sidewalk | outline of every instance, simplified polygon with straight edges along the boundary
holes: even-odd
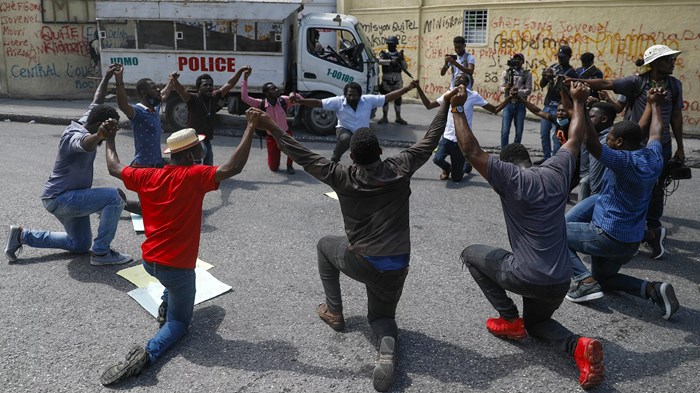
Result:
[[[64,101],[60,100],[28,100],[0,98],[0,120],[6,121],[27,122],[33,121],[45,124],[68,125],[70,121],[79,118],[90,104],[89,100]],[[384,146],[397,147],[406,147],[421,138],[426,131],[437,110],[427,111],[423,105],[418,104],[404,103],[402,107],[402,116],[410,124],[403,126],[393,123],[394,116],[393,105],[390,106],[389,117],[391,123],[382,125],[376,123],[377,118],[381,116],[381,109],[378,113],[378,117],[371,121],[371,126]],[[501,116],[476,110],[473,117],[474,132],[484,150],[492,153],[500,150],[500,141]],[[217,115],[218,119],[217,135],[240,136],[245,128],[245,117],[230,115],[223,109]],[[539,132],[539,121],[526,119],[522,142],[534,157],[541,157],[541,148]],[[685,138],[684,142],[687,165],[700,169],[700,139]],[[301,127],[292,127],[296,139],[305,142],[320,142],[335,143],[335,136],[323,137],[310,134]],[[122,115],[121,128],[130,128],[126,116]],[[510,141],[514,139],[514,129],[511,129]],[[107,102],[117,107],[114,98]]]

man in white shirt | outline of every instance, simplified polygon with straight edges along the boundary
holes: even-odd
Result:
[[[453,116],[448,116],[444,133],[439,143],[437,151],[434,156],[433,162],[443,170],[440,176],[441,181],[450,178],[455,182],[460,182],[465,173],[470,173],[472,169],[471,165],[466,161],[457,144]],[[507,100],[497,106],[488,103],[479,93],[467,89],[467,99],[463,106],[457,109],[466,115],[465,116],[470,127],[472,123],[473,112],[474,106],[479,106],[494,114],[499,113],[508,102]],[[424,105],[427,109],[432,109],[440,106],[443,102],[448,101],[456,90],[449,91],[434,101],[430,101],[418,85],[418,93]],[[469,86],[471,79],[468,74],[459,74],[455,80],[456,86]],[[445,160],[449,154],[450,163]]]
[[[385,102],[390,102],[400,97],[412,89],[418,86],[418,81],[414,80],[407,86],[384,95],[362,95],[362,87],[356,82],[347,83],[344,88],[343,96],[330,97],[322,100],[313,98],[301,98],[295,95],[289,98],[293,104],[299,104],[311,107],[321,107],[325,110],[334,111],[338,120],[336,131],[337,141],[331,158],[332,162],[339,162],[342,154],[348,150],[352,134],[360,128],[369,128],[370,116],[373,109],[384,106]]]

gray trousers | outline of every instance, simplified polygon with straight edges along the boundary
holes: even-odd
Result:
[[[347,129],[340,127],[339,126],[336,130],[337,141],[330,161],[339,162],[341,157],[349,148],[350,144],[350,140],[352,136],[352,132]]]
[[[461,261],[468,269],[488,300],[504,319],[513,319],[519,317],[517,306],[507,295],[505,290],[521,295],[523,299],[523,316],[525,327],[530,335],[548,341],[557,345],[564,351],[573,356],[576,345],[580,336],[574,334],[551,317],[561,304],[569,288],[569,283],[550,285],[534,285],[522,281],[513,273],[515,261],[512,253],[504,249],[483,245],[472,245],[464,249],[461,255]]]
[[[357,281],[365,284],[368,298],[368,309],[367,318],[375,334],[380,341],[382,337],[390,336],[397,340],[398,330],[395,320],[396,308],[401,296],[405,280],[408,273],[408,267],[400,270],[390,271],[379,271],[368,261],[363,257],[348,250],[349,243],[346,236],[325,236],[317,243],[318,259],[318,267],[326,298],[326,303],[332,311],[342,311],[343,307],[339,280],[340,272]]]

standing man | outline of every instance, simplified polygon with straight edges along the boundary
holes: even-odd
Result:
[[[543,110],[549,114],[556,115],[558,105],[561,101],[560,94],[563,80],[558,76],[563,76],[573,78],[577,77],[576,72],[569,62],[572,55],[572,49],[567,45],[561,45],[557,53],[558,63],[546,68],[543,72],[539,85],[543,89],[547,87]],[[544,119],[540,123],[540,131],[541,143],[543,154],[543,159],[535,162],[536,166],[549,158],[558,150],[560,143],[556,136],[556,124]]]
[[[381,51],[379,55],[379,63],[382,67],[382,82],[380,86],[380,93],[385,95],[393,91],[403,88],[402,71],[407,69],[407,64],[404,58],[403,51],[397,51],[398,38],[395,36],[390,36],[386,41],[388,51]],[[408,124],[401,116],[401,110],[402,98],[400,97],[394,101],[394,106],[396,117],[395,122],[402,125]],[[378,124],[386,124],[388,121],[389,102],[385,102],[382,108],[383,112],[383,116],[378,122]]]
[[[585,52],[580,57],[581,64],[582,66],[576,69],[576,72],[578,79],[588,80],[589,79],[603,79],[603,72],[594,65],[594,61],[595,57],[593,53]],[[591,89],[591,97],[598,98],[598,94],[596,90]]]
[[[161,93],[151,79],[143,78],[137,81],[135,88],[139,100],[138,104],[130,105],[123,80],[124,67],[120,66],[115,72],[117,100],[119,108],[129,119],[134,136],[135,153],[130,165],[136,168],[142,168],[163,167],[163,161],[160,144],[161,142],[162,128],[160,120],[160,114],[161,102],[167,98],[173,86],[173,75]]]
[[[532,76],[530,71],[522,68],[525,62],[524,54],[520,53],[516,53],[508,62],[509,68],[503,71],[501,78],[500,90],[504,95],[514,97],[503,109],[501,136],[501,148],[504,148],[508,143],[511,124],[515,123],[515,134],[514,143],[521,143],[526,112],[526,108],[524,103],[528,98],[532,91]]]
[[[474,167],[489,183],[500,197],[512,252],[500,248],[484,245],[471,245],[462,252],[461,259],[488,300],[501,316],[486,320],[486,329],[495,336],[512,340],[521,340],[530,335],[558,344],[559,348],[573,357],[580,371],[579,382],[582,388],[587,389],[597,386],[604,378],[602,345],[598,340],[576,335],[552,318],[553,313],[559,308],[567,292],[572,269],[569,261],[564,217],[570,186],[583,136],[585,116],[583,110],[588,94],[586,85],[575,83],[571,90],[575,108],[568,140],[554,156],[540,166],[533,168],[527,150],[520,144],[511,144],[501,151],[499,159],[483,151],[463,115],[453,109],[457,138],[461,150]],[[506,291],[523,296],[523,317],[520,319],[517,307]],[[466,101],[465,91],[460,86],[460,93],[450,100],[454,109]]]
[[[358,83],[352,82],[345,85],[343,96],[332,97],[321,100],[313,98],[301,98],[295,95],[289,98],[293,104],[299,104],[311,107],[321,107],[325,110],[334,111],[338,119],[336,131],[337,141],[331,160],[336,163],[340,161],[341,156],[350,146],[351,137],[358,129],[369,128],[370,117],[372,109],[383,106],[387,102],[394,101],[418,85],[418,81],[412,81],[409,85],[398,90],[393,91],[385,95],[362,95],[362,88]]]
[[[289,96],[282,95],[276,85],[272,82],[265,83],[262,87],[263,98],[259,99],[253,98],[248,95],[248,79],[253,70],[250,66],[246,66],[241,69],[243,72],[243,80],[241,88],[241,100],[251,107],[263,110],[270,115],[283,130],[290,135],[292,135],[287,122],[287,115],[286,110],[290,105]],[[266,135],[268,166],[271,171],[275,171],[279,170],[281,154],[276,142],[270,135]],[[292,158],[287,157],[286,168],[288,174],[291,175],[295,174]]]
[[[433,162],[443,170],[439,176],[440,180],[446,180],[450,177],[453,182],[459,182],[465,174],[471,173],[473,167],[465,159],[458,146],[455,134],[454,122],[452,116],[447,116],[445,131],[439,143],[437,151],[433,158]],[[498,113],[508,103],[508,99],[497,106],[495,106],[486,101],[480,94],[474,91],[467,90],[467,99],[460,109],[465,115],[471,128],[474,106],[480,106],[485,109],[494,114]],[[453,94],[453,90],[444,94],[436,100],[431,102],[419,86],[417,86],[419,95],[424,105],[428,110],[439,107],[444,103],[449,101],[449,97]],[[457,86],[467,86],[471,79],[468,74],[461,73],[457,76],[456,80]],[[449,154],[450,162],[445,161]]]
[[[318,316],[335,331],[342,331],[345,327],[339,277],[341,272],[366,285],[368,300],[368,320],[378,340],[377,362],[373,372],[373,386],[378,391],[387,391],[391,386],[395,376],[398,330],[395,319],[396,310],[408,272],[411,248],[409,214],[410,181],[412,176],[430,157],[445,127],[447,105],[443,104],[424,137],[412,146],[395,156],[381,160],[382,150],[374,133],[368,128],[359,129],[351,136],[350,153],[353,164],[347,167],[313,153],[282,131],[267,114],[261,113],[257,127],[267,129],[275,139],[283,152],[290,156],[310,174],[331,187],[338,195],[345,228],[345,236],[324,236],[318,243],[318,267],[326,298],[317,308]]]
[[[188,116],[188,121],[187,126],[196,130],[198,134],[203,134],[205,138],[202,145],[204,151],[203,162],[204,165],[213,165],[213,153],[211,142],[213,138],[215,114],[222,108],[220,104],[229,92],[237,83],[246,67],[237,70],[224,86],[215,90],[213,79],[209,74],[203,74],[197,77],[195,83],[197,93],[189,93],[179,82],[177,73],[171,74],[171,80],[174,88],[182,100],[187,104]]]
[[[653,45],[644,52],[644,63],[641,67],[639,75],[634,75],[615,80],[601,79],[595,79],[587,81],[595,90],[612,90],[618,94],[624,95],[627,99],[627,109],[624,119],[639,123],[645,110],[647,98],[647,92],[653,87],[664,87],[666,92],[664,100],[660,103],[663,127],[662,142],[664,171],[672,154],[671,131],[677,144],[676,152],[673,156],[681,162],[685,160],[683,141],[683,121],[682,117],[683,101],[683,90],[681,81],[672,76],[674,70],[676,58],[682,52],[663,45]],[[646,232],[643,240],[651,250],[650,257],[660,259],[665,254],[664,241],[666,234],[666,229],[661,226],[660,220],[663,214],[665,197],[664,188],[664,179],[658,179],[653,189],[646,218]]]
[[[92,266],[123,264],[132,260],[131,256],[114,251],[110,246],[116,232],[120,216],[125,202],[115,188],[92,188],[94,165],[97,147],[107,138],[109,126],[120,118],[118,112],[110,106],[103,104],[108,82],[120,66],[113,63],[107,70],[96,91],[93,101],[81,119],[70,124],[60,137],[58,152],[53,169],[41,197],[44,207],[60,221],[66,232],[55,232],[25,229],[20,226],[11,226],[5,250],[5,254],[10,263],[16,262],[24,245],[37,248],[58,248],[74,253],[84,253],[92,249],[90,260]],[[90,217],[94,213],[100,213],[97,236],[92,240]]]
[[[440,73],[441,77],[445,75],[449,68],[451,71],[450,91],[456,86],[455,81],[458,74],[463,73],[467,74],[471,77],[469,86],[466,87],[471,90],[473,86],[473,75],[475,67],[475,60],[474,56],[466,51],[466,43],[464,37],[458,36],[453,39],[455,54],[445,55],[445,62],[441,69]]]
[[[173,133],[167,140],[166,154],[171,154],[170,163],[162,168],[138,169],[120,164],[115,145],[116,128],[107,140],[106,159],[110,175],[122,180],[127,188],[138,193],[143,205],[144,220],[146,239],[142,245],[143,268],[165,287],[162,298],[164,306],[165,320],[156,334],[145,347],[137,345],[132,347],[125,360],[106,369],[99,380],[104,385],[110,385],[131,376],[138,375],[144,366],[155,362],[186,333],[192,317],[195,297],[195,267],[200,239],[203,199],[206,193],[217,189],[220,182],[241,172],[248,159],[254,128],[250,120],[241,141],[227,162],[220,166],[194,165],[204,154],[200,143],[204,136],[196,134],[194,129],[186,129]]]

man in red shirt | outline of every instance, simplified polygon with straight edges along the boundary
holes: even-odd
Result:
[[[195,296],[195,269],[200,237],[203,198],[206,193],[217,189],[221,181],[240,173],[248,159],[254,128],[250,119],[240,144],[226,163],[220,166],[194,165],[204,155],[200,142],[205,138],[190,128],[173,133],[167,140],[166,154],[171,154],[170,164],[162,168],[146,168],[136,169],[120,163],[115,146],[116,120],[111,128],[106,145],[106,157],[108,169],[111,175],[122,180],[127,188],[138,193],[143,209],[143,217],[146,239],[142,245],[143,266],[148,273],[157,278],[165,288],[162,298],[164,302],[159,311],[165,314],[164,323],[145,348],[137,345],[131,348],[125,360],[110,367],[101,376],[101,384],[109,385],[140,372],[143,367],[156,361],[168,349],[185,335],[192,316]]]

